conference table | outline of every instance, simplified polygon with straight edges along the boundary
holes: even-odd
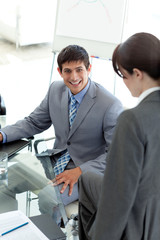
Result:
[[[41,215],[38,204],[34,204],[34,208],[37,208],[36,211],[30,211],[30,203],[32,207],[33,201],[31,195],[34,195],[33,199],[37,199],[39,191],[47,186],[51,183],[50,179],[48,177],[48,171],[53,175],[53,168],[49,156],[47,156],[47,146],[43,145],[42,149],[45,156],[41,157],[40,156],[36,157],[33,147],[34,139],[19,139],[21,140],[10,142],[11,143],[0,144],[0,151],[8,152],[8,184],[0,183],[0,213],[12,211],[17,209],[21,210],[20,205],[22,208],[23,213],[29,217],[33,218],[33,222],[35,214],[37,219],[37,213],[40,217]],[[53,187],[54,191],[54,194],[56,194],[62,216],[66,226],[68,225],[68,220],[66,215],[64,206],[62,203],[58,187]],[[71,237],[71,233],[68,233],[68,228],[66,228],[65,234],[67,239],[79,239],[77,238]],[[45,222],[44,225],[41,222],[41,226],[45,227]],[[17,196],[23,195],[22,199]],[[24,200],[24,194],[26,196]],[[70,235],[70,238],[67,236]],[[59,234],[63,234],[62,232]],[[36,219],[36,225],[37,221]]]
[[[23,211],[24,214],[31,218],[34,223],[44,232],[49,234],[49,236],[52,234],[60,234],[61,237],[66,236],[61,230],[53,221],[51,217],[45,215],[42,219],[42,216],[39,210],[38,202],[38,195],[39,191],[48,185],[50,180],[46,176],[45,170],[40,160],[35,156],[34,152],[29,151],[31,147],[32,141],[27,139],[23,139],[16,141],[0,145],[0,151],[4,151],[8,152],[9,157],[8,158],[8,184],[0,183],[0,213],[11,212],[9,211],[19,210]],[[52,222],[49,229],[47,224],[46,226],[46,217]],[[58,194],[57,196],[56,188],[54,187],[57,198],[61,205],[61,199],[58,199]],[[31,212],[30,208],[30,204],[35,206],[34,207]],[[31,199],[37,199],[34,204],[34,202],[35,201]],[[55,238],[47,238],[50,239],[57,239]],[[61,239],[67,239],[66,238],[59,238]],[[41,222],[44,221],[44,224]]]

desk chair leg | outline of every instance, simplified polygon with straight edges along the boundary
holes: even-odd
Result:
[[[38,197],[32,197],[32,192],[31,191],[27,191],[26,194],[26,216],[30,217],[30,211],[31,201],[34,200],[38,199]]]
[[[26,216],[30,217],[28,216],[30,216],[30,207],[31,197],[31,193],[32,192],[28,191],[26,193]]]

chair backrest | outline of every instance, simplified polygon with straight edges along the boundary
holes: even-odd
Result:
[[[54,175],[52,163],[50,157],[49,151],[47,148],[46,150],[39,153],[38,145],[40,145],[40,143],[44,143],[45,147],[46,147],[46,146],[45,142],[56,138],[54,137],[50,138],[44,139],[39,139],[34,141],[34,145],[32,146],[34,146],[35,156],[36,156],[38,160],[40,160],[41,163],[43,167],[47,178],[51,180],[51,179],[55,178],[55,173]]]
[[[6,115],[6,109],[3,98],[2,98],[0,94],[0,115]]]

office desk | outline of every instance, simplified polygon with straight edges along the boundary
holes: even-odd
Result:
[[[0,213],[2,213],[10,211],[19,209],[18,207],[19,203],[16,198],[16,194],[23,192],[39,190],[43,188],[48,185],[49,179],[47,179],[44,169],[41,163],[33,153],[26,150],[26,152],[21,152],[14,154],[9,158],[8,165],[8,186],[0,185]],[[48,224],[41,215],[37,217],[33,217],[33,221],[46,235],[46,231]],[[12,144],[16,147],[19,142],[19,151],[23,145],[24,147],[28,146],[26,141],[18,142],[17,141],[9,144],[1,145],[0,150],[7,150],[7,146],[11,147]],[[50,226],[54,224],[55,232],[55,236],[60,233],[61,238],[53,238],[49,237],[50,235],[46,236],[50,239],[65,239],[65,235],[63,233],[60,229],[55,227],[55,223],[51,222]],[[41,229],[42,223],[44,220],[44,229]],[[24,209],[26,204],[25,201],[20,205],[24,204]],[[47,234],[51,234],[53,232],[53,228],[52,230]],[[48,222],[49,217],[44,216],[46,217]],[[45,223],[47,225],[45,228]],[[38,204],[37,207],[38,209]],[[38,218],[38,223],[37,221]]]
[[[0,213],[13,210],[17,210],[18,206],[18,202],[16,199],[16,194],[28,191],[29,190],[34,191],[38,189],[41,189],[47,185],[49,180],[47,179],[42,166],[39,160],[30,152],[25,151],[27,152],[16,154],[10,158],[9,157],[8,166],[8,186],[6,186],[2,184],[0,184]]]
[[[0,144],[0,151],[7,152],[9,157],[8,166],[8,186],[0,184],[0,213],[2,213],[19,209],[19,205],[23,205],[25,210],[26,206],[26,201],[17,201],[16,196],[20,193],[24,193],[29,191],[33,191],[40,190],[48,185],[49,180],[46,175],[44,168],[40,160],[31,152],[27,149],[32,147],[32,140],[18,140],[4,144]],[[49,225],[49,217],[45,216],[41,217],[41,215],[37,217],[33,217],[33,222],[43,231],[47,231],[40,228],[42,227],[44,222],[44,227],[47,220],[47,225]],[[46,157],[45,160],[46,163],[50,163],[50,171],[54,172],[49,157]],[[0,118],[0,122],[4,128],[6,119],[6,118]],[[45,146],[43,146],[43,152],[48,148]],[[57,187],[55,187],[55,193],[57,196]],[[60,236],[64,236],[60,230]],[[51,224],[55,227],[55,223],[52,222]],[[23,211],[25,215],[27,211]],[[27,151],[20,151],[24,149]],[[56,197],[61,201],[58,196]],[[57,229],[56,233],[59,232]],[[58,238],[61,239],[66,239],[64,238]],[[38,204],[36,207],[38,208]],[[46,218],[45,221],[44,217]]]

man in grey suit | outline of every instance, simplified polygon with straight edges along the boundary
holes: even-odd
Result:
[[[29,137],[39,133],[47,129],[52,125],[54,127],[56,139],[55,141],[52,158],[53,166],[58,162],[61,157],[69,159],[64,169],[56,175],[54,182],[59,185],[63,203],[66,205],[75,200],[78,199],[78,190],[77,183],[79,178],[82,173],[89,169],[94,172],[103,173],[105,166],[105,161],[108,149],[111,142],[112,136],[118,115],[122,112],[123,109],[120,101],[100,85],[90,80],[89,76],[91,69],[91,67],[88,54],[84,48],[76,45],[69,45],[60,52],[58,56],[58,72],[64,80],[52,83],[45,98],[41,103],[29,116],[13,125],[3,128],[0,137],[1,142],[5,137],[8,142],[25,137]],[[56,207],[55,201],[52,197],[52,193],[53,186],[49,185],[39,193],[39,204],[41,213],[51,213],[58,223],[60,218],[59,211]],[[72,125],[69,124],[70,99],[74,95],[76,108],[76,115]]]

